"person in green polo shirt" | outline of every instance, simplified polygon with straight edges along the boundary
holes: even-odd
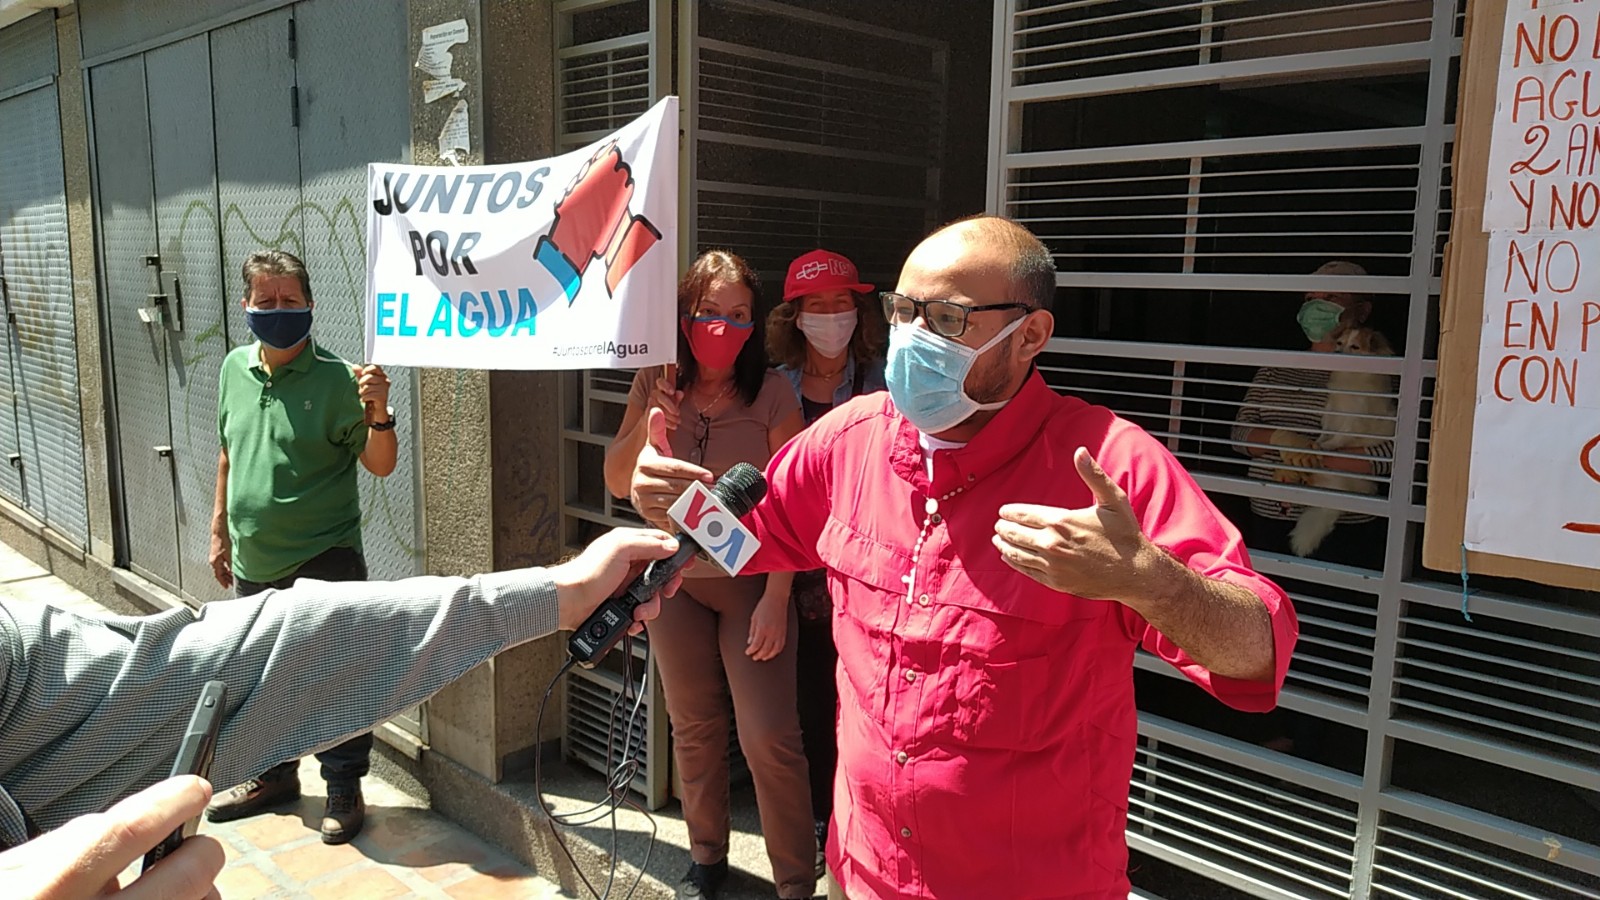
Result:
[[[382,478],[396,467],[397,445],[387,377],[378,365],[356,366],[323,349],[309,336],[314,306],[308,271],[296,256],[277,250],[253,253],[242,265],[245,294],[241,302],[256,343],[236,347],[225,357],[219,379],[218,417],[220,445],[210,559],[217,580],[241,597],[289,586],[300,577],[332,581],[365,581],[368,575],[362,551],[356,463]],[[365,809],[359,780],[368,772],[372,735],[369,731],[317,754],[329,794],[320,832],[325,843],[345,843],[361,831]],[[298,760],[289,760],[227,792],[208,808],[208,819],[219,822],[241,818],[299,798]]]

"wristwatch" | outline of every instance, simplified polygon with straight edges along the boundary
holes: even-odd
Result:
[[[380,423],[373,423],[368,427],[374,431],[389,431],[395,428],[396,424],[394,407],[387,407],[386,412],[388,416],[388,420]]]

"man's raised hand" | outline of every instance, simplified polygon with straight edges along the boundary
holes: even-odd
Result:
[[[1107,475],[1085,448],[1079,447],[1074,456],[1074,467],[1093,495],[1094,505],[1085,508],[1069,509],[1028,504],[1002,505],[992,541],[1007,564],[1046,586],[1087,599],[1130,601],[1148,592],[1147,574],[1161,552],[1143,533],[1125,492]]]

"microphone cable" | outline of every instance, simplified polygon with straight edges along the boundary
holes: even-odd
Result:
[[[546,709],[555,687],[576,663],[577,659],[570,655],[546,687],[539,705],[535,726],[534,786],[538,802],[556,843],[584,886],[596,900],[609,900],[616,881],[619,863],[617,809],[624,805],[644,816],[651,829],[643,860],[624,898],[632,898],[648,867],[658,835],[655,818],[630,797],[631,785],[640,768],[633,737],[636,730],[640,733],[639,750],[643,750],[645,731],[641,715],[649,692],[652,666],[652,653],[648,636],[645,641],[644,671],[640,688],[635,692],[633,672],[634,667],[633,636],[624,638],[623,686],[609,709],[606,760],[619,759],[606,778],[605,798],[583,809],[568,813],[557,814],[546,801],[542,783],[543,748],[539,744]],[[597,889],[582,870],[561,834],[561,828],[581,829],[610,818],[610,864],[603,892]],[[620,758],[615,754],[619,712],[631,699],[631,707],[622,723],[623,737]]]

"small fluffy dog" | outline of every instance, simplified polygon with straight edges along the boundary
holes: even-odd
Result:
[[[1313,445],[1317,451],[1349,451],[1376,446],[1392,439],[1395,431],[1396,403],[1392,395],[1391,375],[1354,372],[1332,372],[1328,384],[1328,400],[1321,424],[1323,434]],[[1306,557],[1315,551],[1336,526],[1341,512],[1331,509],[1308,507],[1302,511],[1290,535],[1290,547],[1297,556]],[[1336,342],[1336,353],[1393,357],[1394,349],[1379,331],[1364,327],[1347,330]],[[1363,494],[1376,494],[1378,485],[1370,478],[1323,469],[1309,475],[1308,482],[1314,487]]]

